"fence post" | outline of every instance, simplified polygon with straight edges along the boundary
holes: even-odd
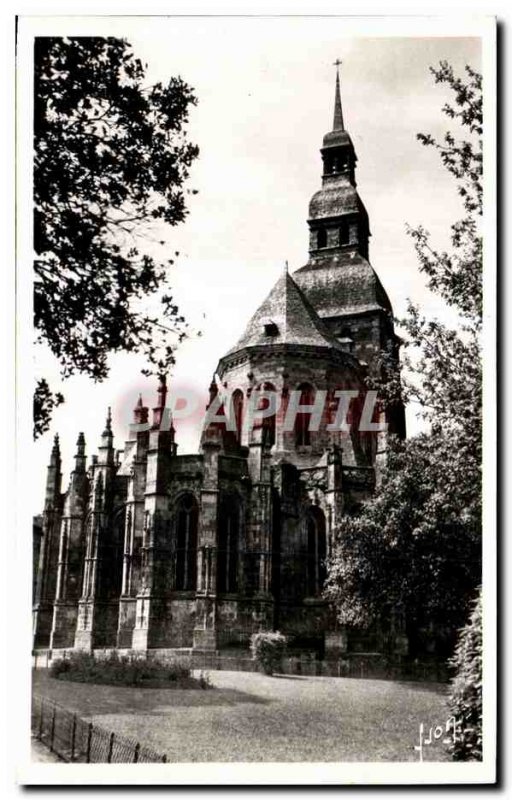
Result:
[[[56,715],[56,707],[54,704],[53,709],[51,727],[50,747],[50,751],[53,752],[54,748],[55,725]]]
[[[74,761],[75,755],[75,745],[76,735],[77,717],[76,712],[73,716],[72,725],[71,737],[70,758],[71,761]]]
[[[111,732],[109,740],[109,748],[107,758],[107,763],[111,763],[112,761],[112,757],[114,740],[115,736],[114,732]]]
[[[138,741],[135,746],[134,751],[133,763],[138,763],[139,757],[140,748],[140,744]]]
[[[167,756],[165,753],[162,757],[162,762],[165,763],[167,762]]]
[[[92,738],[93,724],[89,722],[87,738],[86,755],[86,763],[90,763],[91,749]]]
[[[44,702],[43,698],[41,698],[40,703],[40,712],[39,729],[38,740],[42,740],[43,727],[44,707]]]

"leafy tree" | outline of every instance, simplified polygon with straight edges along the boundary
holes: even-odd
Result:
[[[184,130],[190,106],[196,102],[191,89],[180,77],[172,77],[167,84],[146,85],[145,68],[125,40],[113,38],[70,38],[38,37],[35,42],[34,129],[34,260],[35,282],[34,313],[37,342],[47,344],[59,362],[63,378],[80,371],[101,382],[108,374],[108,354],[119,351],[143,352],[148,362],[147,372],[165,372],[173,362],[174,345],[186,335],[186,325],[167,287],[167,273],[172,260],[159,263],[143,249],[162,222],[174,227],[187,216],[184,185],[199,149],[187,141]],[[34,406],[36,436],[48,428],[52,410],[60,401],[43,378],[37,388]],[[152,297],[161,309],[153,314],[143,303]]]
[[[447,655],[453,650],[456,630],[466,621],[467,607],[481,578],[480,535],[480,498],[473,488],[479,477],[473,461],[465,461],[453,447],[453,437],[442,433],[420,434],[407,442],[394,441],[382,483],[371,502],[363,504],[358,513],[344,519],[330,564],[326,594],[336,605],[339,619],[344,624],[358,628],[370,628],[377,623],[381,631],[393,634],[392,624],[404,625],[408,638],[411,656],[435,648],[438,654]]]
[[[449,702],[451,712],[458,724],[457,736],[451,748],[452,760],[459,761],[482,760],[482,659],[483,655],[482,632],[482,602],[480,594],[475,603],[470,619],[462,631],[451,664],[457,670],[452,682]]]
[[[408,316],[399,322],[406,331],[405,358],[399,367],[390,352],[381,354],[381,378],[377,383],[384,404],[391,408],[398,398],[418,400],[431,431],[401,443],[394,441],[381,483],[374,497],[341,525],[330,562],[326,595],[335,603],[341,623],[354,626],[387,625],[398,614],[407,628],[412,649],[422,649],[437,631],[439,652],[448,652],[455,632],[466,619],[467,605],[481,579],[481,402],[482,244],[479,225],[482,211],[482,111],[481,76],[466,66],[467,80],[456,77],[449,65],[443,61],[438,69],[432,69],[436,82],[446,83],[454,92],[455,106],[447,104],[443,110],[450,119],[461,124],[465,136],[461,141],[448,131],[441,143],[425,133],[417,136],[423,145],[437,149],[446,168],[455,177],[465,216],[451,227],[451,252],[438,251],[432,244],[429,233],[422,227],[407,229],[413,240],[421,271],[427,278],[427,285],[458,313],[460,322],[456,330],[436,320],[427,320],[415,305],[409,303]]]
[[[443,164],[456,179],[458,192],[463,202],[464,217],[450,227],[451,252],[441,251],[432,246],[429,233],[421,226],[407,229],[413,240],[421,271],[427,278],[427,286],[459,314],[460,323],[457,331],[435,320],[426,320],[415,305],[409,304],[408,317],[400,322],[408,333],[407,349],[420,357],[417,361],[406,360],[406,367],[413,376],[406,389],[423,407],[424,414],[435,428],[464,432],[476,457],[480,457],[481,427],[481,349],[480,337],[482,321],[482,239],[480,230],[482,210],[482,137],[483,129],[481,76],[467,65],[467,82],[455,76],[451,67],[445,62],[441,62],[440,68],[431,70],[437,82],[447,83],[455,95],[455,108],[447,103],[443,109],[450,119],[460,122],[466,138],[459,140],[447,131],[442,144],[427,134],[418,134],[418,140],[428,147],[434,147],[440,154]]]

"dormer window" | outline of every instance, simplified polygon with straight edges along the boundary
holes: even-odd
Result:
[[[354,340],[350,328],[346,327],[340,331],[338,336],[338,340],[346,352],[352,353],[354,348]]]
[[[279,332],[278,327],[274,321],[270,320],[266,320],[263,324],[264,332],[266,336],[273,337],[277,336]]]
[[[325,228],[320,228],[317,233],[317,245],[318,249],[327,247],[327,232]]]
[[[354,342],[352,338],[348,337],[340,337],[338,340],[340,343],[342,347],[345,352],[352,353],[353,351]]]

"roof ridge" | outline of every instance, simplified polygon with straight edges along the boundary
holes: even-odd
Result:
[[[228,353],[232,353],[250,346],[281,344],[309,345],[342,349],[340,344],[330,333],[313,306],[300,287],[289,273],[285,272],[279,278],[251,318],[238,342]]]

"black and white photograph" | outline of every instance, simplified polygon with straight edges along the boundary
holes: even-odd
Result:
[[[27,784],[493,784],[496,779],[496,370],[495,247],[496,23],[494,17],[387,17],[317,16],[311,15],[20,16],[16,34],[16,385],[18,471],[15,569],[17,689],[25,708],[16,724],[20,781]]]

